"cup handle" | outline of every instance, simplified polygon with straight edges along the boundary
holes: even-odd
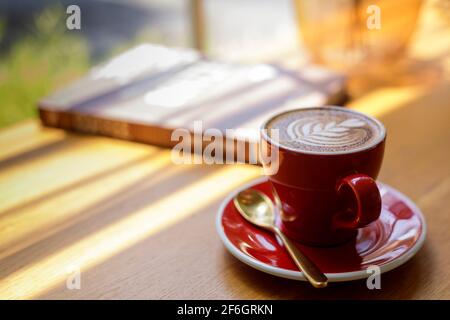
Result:
[[[377,220],[381,212],[381,196],[375,180],[364,174],[352,174],[340,180],[336,186],[336,190],[339,196],[346,190],[351,192],[353,194],[354,204],[354,209],[349,219],[349,209],[347,209],[335,216],[334,223],[337,228],[347,228],[354,229],[363,227],[376,220]]]

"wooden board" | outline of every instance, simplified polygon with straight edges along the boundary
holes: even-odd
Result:
[[[95,68],[84,78],[70,86],[40,101],[39,106],[40,117],[44,125],[84,132],[104,135],[161,146],[173,147],[179,140],[171,140],[171,134],[175,128],[186,128],[193,134],[195,121],[201,121],[201,133],[211,128],[219,129],[227,139],[256,143],[259,136],[259,128],[263,120],[275,113],[288,109],[304,106],[321,106],[325,104],[341,103],[345,96],[345,79],[342,75],[311,65],[304,66],[298,70],[287,69],[280,66],[263,64],[255,65],[244,65],[215,61],[200,56],[196,51],[185,49],[171,49],[146,43],[124,53],[101,66]],[[237,135],[226,134],[226,129],[241,129]]]

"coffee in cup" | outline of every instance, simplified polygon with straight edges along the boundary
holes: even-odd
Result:
[[[264,123],[262,129],[262,144],[269,150],[276,150],[279,154],[278,170],[275,174],[268,176],[279,204],[282,230],[291,238],[309,245],[335,245],[349,240],[355,237],[358,229],[376,220],[379,216],[381,209],[381,197],[375,181],[381,166],[387,132],[381,122],[367,115],[343,107],[327,106],[326,107],[304,108],[288,111],[274,116]],[[270,133],[277,129],[276,140]]]

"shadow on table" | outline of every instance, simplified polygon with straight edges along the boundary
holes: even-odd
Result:
[[[14,166],[19,166],[27,162],[32,161],[56,152],[63,151],[81,144],[82,140],[79,136],[75,135],[65,135],[64,137],[56,141],[50,142],[46,144],[9,156],[4,159],[0,160],[0,170],[6,170]]]
[[[39,293],[35,298],[44,299],[194,299],[217,298],[217,294],[221,292],[224,280],[223,276],[229,275],[228,264],[222,261],[224,247],[215,232],[215,215],[222,196],[216,201],[200,205],[190,215],[160,232],[148,236],[124,250],[120,251],[88,269],[83,269],[81,274],[82,282],[82,290],[68,290],[62,281]]]
[[[8,157],[0,161],[0,170],[7,170],[18,166],[25,165],[42,157],[47,157],[55,153],[66,151],[81,145],[86,142],[86,135],[76,133],[72,133],[64,136],[62,139],[33,148]],[[27,201],[0,212],[0,218],[3,218],[10,214],[14,214],[18,211],[30,208],[52,198],[74,189],[82,187],[90,183],[94,182],[111,174],[116,173],[133,165],[136,165],[144,161],[148,161],[156,154],[149,154],[131,161],[101,171],[101,172],[81,178],[62,187],[56,190],[37,197],[33,200]]]
[[[174,166],[169,162],[161,167],[157,171],[142,177],[133,183],[79,211],[64,220],[49,224],[44,230],[36,230],[29,234],[24,239],[20,238],[11,245],[20,244],[26,240],[29,245],[19,247],[0,259],[0,265],[6,266],[0,270],[0,281],[24,266],[30,265],[34,262],[39,261],[103,229],[123,219],[129,217],[146,206],[180,190],[206,177],[215,171],[213,166],[200,171],[196,166],[185,167],[181,166]],[[113,170],[91,177],[67,187],[62,192],[66,192],[74,188],[82,188],[84,184],[88,183],[136,164],[132,161]],[[161,151],[137,160],[138,163],[148,161],[162,153]],[[14,210],[6,214],[14,214]],[[173,177],[176,177],[176,183],[174,183]],[[32,206],[37,203],[27,204]],[[61,193],[58,190],[56,195]]]

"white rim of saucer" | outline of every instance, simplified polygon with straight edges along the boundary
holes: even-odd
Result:
[[[222,241],[229,252],[239,260],[252,267],[263,272],[276,276],[289,279],[303,281],[307,281],[302,271],[294,271],[268,265],[257,260],[243,253],[234,246],[225,234],[222,224],[222,219],[223,213],[228,203],[241,191],[266,181],[268,178],[262,177],[245,184],[227,196],[220,205],[216,220],[216,229]],[[381,182],[377,182],[401,199],[413,210],[417,213],[422,225],[422,231],[420,237],[410,249],[394,260],[380,266],[380,272],[384,273],[394,269],[405,263],[409,260],[419,251],[423,244],[426,237],[427,227],[424,216],[421,211],[411,199],[399,191]],[[326,273],[329,282],[340,282],[364,279],[370,275],[364,270],[359,271],[336,273]]]

